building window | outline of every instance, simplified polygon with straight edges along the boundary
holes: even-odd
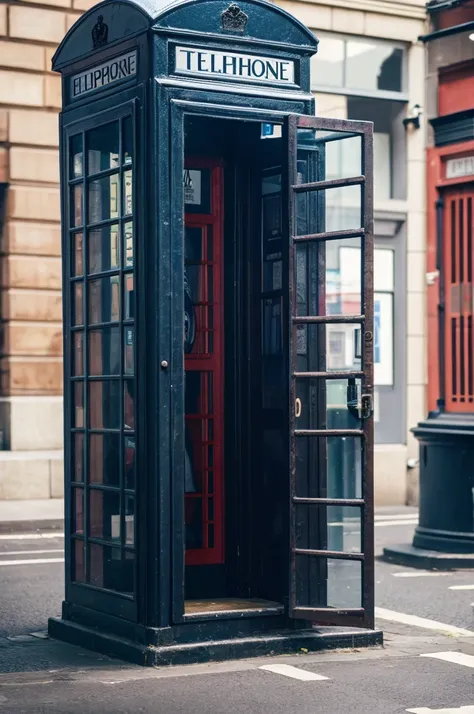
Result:
[[[312,59],[311,74],[311,87],[322,91],[329,89],[343,89],[345,93],[380,94],[403,95],[406,91],[405,53],[404,45],[362,38],[348,38],[327,34],[318,34],[320,42],[318,52]]]
[[[374,122],[374,199],[377,204],[391,199],[404,200],[406,196],[406,134],[402,120],[405,114],[406,106],[404,102],[384,99],[348,96],[347,101],[347,118],[349,119]]]

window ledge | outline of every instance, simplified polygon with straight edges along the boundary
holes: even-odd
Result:
[[[406,202],[398,201],[385,202],[382,208],[382,204],[378,204],[374,210],[374,233],[377,237],[392,238],[396,236],[402,225],[407,219]]]

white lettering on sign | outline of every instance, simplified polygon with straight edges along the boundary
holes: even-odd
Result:
[[[180,73],[193,74],[202,76],[219,77],[227,77],[231,79],[286,84],[294,84],[294,62],[284,59],[250,55],[230,52],[214,51],[204,49],[183,47],[176,47],[175,72]]]
[[[453,159],[449,159],[446,163],[446,178],[449,179],[458,178],[466,176],[474,175],[474,156],[469,156]]]
[[[71,84],[71,95],[73,99],[121,80],[135,76],[137,72],[137,52],[133,51],[76,75],[72,76],[70,80]]]

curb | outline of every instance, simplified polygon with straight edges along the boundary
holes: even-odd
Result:
[[[62,533],[64,530],[64,518],[59,518],[57,519],[39,519],[6,521],[0,522],[0,534],[20,534],[49,531],[47,532],[57,531]]]
[[[447,553],[430,550],[425,550],[409,545],[404,544],[384,548],[383,553],[378,559],[387,562],[404,566],[428,570],[437,570],[442,571],[466,569],[474,569],[474,553]]]

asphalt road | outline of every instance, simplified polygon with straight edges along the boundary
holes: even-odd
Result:
[[[379,649],[325,653],[152,670],[133,667],[63,644],[26,635],[45,630],[48,616],[59,615],[63,593],[63,562],[41,562],[62,560],[63,539],[46,537],[31,540],[13,537],[0,537],[0,713],[48,714],[145,712],[164,714],[260,714],[314,714],[398,714],[404,712],[450,714],[474,714],[474,616],[471,604],[474,600],[474,570],[433,574],[380,562],[376,563],[376,605],[385,611],[377,623],[385,635],[385,648]],[[386,545],[411,541],[417,515],[404,511],[378,516],[376,530],[377,553]],[[290,664],[290,670],[272,672],[261,667]],[[426,619],[413,625],[408,618],[413,615]],[[446,633],[447,626],[469,630]]]

